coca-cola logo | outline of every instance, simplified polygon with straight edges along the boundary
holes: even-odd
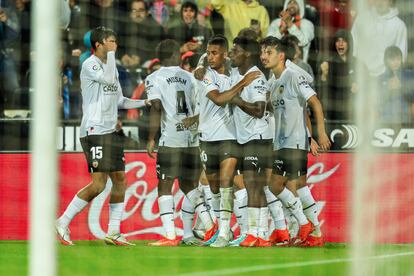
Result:
[[[156,222],[159,218],[159,212],[154,212],[157,208],[157,200],[158,196],[156,183],[148,183],[145,177],[147,172],[147,164],[141,161],[134,161],[125,165],[126,174],[134,172],[135,181],[129,184],[128,188],[125,195],[125,206],[130,206],[129,202],[133,202],[133,206],[125,210],[122,219],[124,221],[131,219],[139,221],[144,221],[146,225],[152,224],[155,226],[146,227],[142,229],[137,229],[124,234],[127,236],[133,236],[151,233],[152,234],[159,234],[163,235],[164,231],[161,225]],[[89,211],[88,218],[88,225],[91,232],[97,238],[102,239],[105,237],[106,233],[100,223],[103,209],[107,198],[109,197],[112,186],[112,181],[108,179],[104,191],[92,201]],[[181,201],[183,194],[178,188],[173,194],[176,206]],[[177,227],[176,231],[178,235],[181,235],[182,229]],[[176,210],[175,217],[179,217],[179,210]]]
[[[164,235],[164,230],[159,219],[158,205],[157,200],[158,196],[156,179],[154,177],[154,183],[148,183],[148,178],[147,164],[142,161],[134,161],[126,164],[126,173],[130,179],[132,174],[134,180],[129,182],[129,185],[125,195],[125,202],[127,207],[124,211],[122,222],[126,223],[130,226],[136,227],[136,229],[130,229],[124,234],[127,236],[137,236],[149,234],[155,234]],[[112,181],[108,179],[104,191],[92,201],[88,215],[88,226],[91,233],[98,239],[103,239],[106,234],[105,228],[101,225],[103,209],[108,198],[112,187]],[[312,189],[313,184],[325,181],[335,173],[341,165],[339,164],[330,169],[326,169],[324,163],[318,162],[309,167],[308,172],[308,183]],[[183,194],[177,187],[173,192],[176,209],[175,212],[175,218],[179,217],[180,212],[179,208],[179,202],[183,199]],[[320,211],[324,208],[325,202],[320,200],[317,204]],[[176,226],[177,235],[182,235],[182,228]],[[235,231],[237,227],[237,223],[231,228]],[[155,168],[153,173],[155,174]]]

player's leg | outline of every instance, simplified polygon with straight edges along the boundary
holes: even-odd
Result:
[[[183,235],[181,243],[187,245],[202,245],[202,242],[194,236],[192,226],[193,228],[193,223],[195,212],[194,207],[190,201],[186,196],[184,196],[181,208],[181,216],[183,224]]]
[[[243,178],[243,174],[241,174],[241,170],[242,166],[238,167],[240,162],[238,162],[236,174],[233,179],[234,189],[234,206],[233,211],[240,229],[240,233],[238,237],[231,241],[229,245],[232,246],[239,246],[242,241],[247,237],[248,227],[248,195],[245,186]]]
[[[110,219],[109,221],[107,234],[105,238],[105,242],[110,245],[119,245],[123,246],[128,245],[134,245],[128,242],[124,236],[120,232],[120,226],[125,206],[124,199],[125,201],[125,194],[127,187],[125,172],[124,170],[121,171],[110,172],[109,175],[112,181],[112,185],[109,203],[109,215]]]
[[[73,218],[87,206],[89,202],[93,199],[103,191],[105,187],[107,179],[107,173],[91,173],[92,181],[88,185],[83,188],[74,196],[72,200],[63,213],[56,222],[56,230],[58,237],[60,241],[63,245],[71,245],[73,244],[70,238],[69,225]]]
[[[174,181],[177,176],[179,171],[180,161],[182,157],[179,149],[164,147],[159,147],[156,166],[158,182],[158,203],[160,212],[160,216],[165,233],[165,237],[155,242],[150,243],[151,246],[177,246],[180,242],[177,238],[175,229],[174,216],[174,200],[172,194],[172,188]]]
[[[81,143],[88,166],[88,170],[91,174],[92,182],[79,191],[74,197],[63,213],[56,222],[55,226],[58,237],[62,244],[67,245],[71,245],[73,244],[70,238],[68,227],[73,218],[87,206],[89,202],[103,191],[105,187],[107,179],[107,173],[110,168],[110,153],[111,151],[106,140],[111,140],[111,134],[99,135],[88,136],[81,138]]]
[[[221,247],[228,246],[230,241],[233,237],[230,226],[231,218],[233,210],[233,180],[236,167],[237,163],[236,145],[235,141],[220,141],[219,145],[216,149],[217,162],[219,163],[220,187],[220,215],[219,232],[219,236],[215,243],[210,246],[217,247]]]
[[[213,221],[207,208],[202,195],[198,188],[198,184],[199,178],[201,171],[201,162],[198,147],[192,147],[183,149],[183,156],[181,166],[181,170],[179,174],[179,182],[180,188],[187,197],[194,207],[195,211],[207,229],[204,240],[206,241],[212,238],[216,234],[217,230],[217,225]]]
[[[304,214],[313,225],[315,229],[309,236],[304,245],[307,246],[323,246],[324,242],[323,241],[322,234],[318,217],[318,208],[316,204],[315,200],[311,192],[311,191],[306,183],[306,175],[302,175],[298,180],[297,187],[297,193],[302,203]]]

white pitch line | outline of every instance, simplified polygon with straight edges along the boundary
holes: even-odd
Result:
[[[298,262],[280,264],[264,265],[259,265],[255,266],[234,268],[215,270],[195,272],[185,273],[177,275],[179,276],[199,276],[222,275],[229,275],[236,274],[253,272],[269,270],[291,268],[320,265],[328,264],[339,263],[351,262],[355,260],[354,258],[338,258],[338,259],[314,261]],[[373,260],[386,259],[398,257],[402,257],[414,255],[414,250],[413,251],[400,253],[395,254],[381,255],[365,258],[363,260]]]

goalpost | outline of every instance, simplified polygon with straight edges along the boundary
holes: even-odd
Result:
[[[32,24],[33,35],[32,40],[34,55],[34,61],[31,67],[33,71],[31,78],[31,87],[34,87],[34,91],[31,95],[31,107],[33,120],[31,125],[30,140],[31,159],[30,164],[30,194],[29,269],[29,275],[41,275],[48,276],[57,274],[56,265],[56,244],[54,230],[54,226],[56,206],[56,194],[58,182],[57,137],[58,101],[58,60],[60,44],[58,18],[59,14],[60,0],[37,0],[32,2],[32,9],[33,13]]]

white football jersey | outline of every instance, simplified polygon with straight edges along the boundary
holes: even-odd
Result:
[[[145,81],[145,85],[149,100],[159,99],[162,103],[161,120],[161,136],[159,140],[159,146],[176,147],[189,147],[198,146],[198,136],[196,133],[196,126],[192,127],[195,129],[187,129],[183,127],[182,120],[185,118],[194,116],[196,107],[195,90],[194,83],[196,82],[193,75],[177,66],[171,66],[169,67],[162,67],[147,77]]]
[[[307,75],[291,66],[287,66],[278,80],[272,77],[270,81],[271,101],[274,109],[275,123],[274,149],[277,150],[284,148],[307,150],[309,149],[309,135],[307,130],[305,112],[306,112],[307,100],[316,94],[309,84],[309,79]]]
[[[103,63],[99,58],[94,55],[90,56],[82,65],[80,77],[81,82],[82,106],[83,114],[80,129],[80,138],[89,135],[101,135],[114,132],[116,128],[118,113],[118,104],[123,99],[122,90],[118,77],[118,73],[115,62],[115,52],[108,53],[107,64]]]
[[[217,105],[207,97],[208,93],[217,89],[220,93],[230,89],[230,77],[219,73],[209,67],[207,70],[203,80],[198,82],[199,100],[199,126],[200,140],[207,141],[236,140],[235,127],[232,110],[229,104],[222,107]]]
[[[233,109],[234,111],[234,119],[236,127],[236,135],[238,143],[243,144],[256,139],[271,139],[274,137],[269,130],[269,124],[265,116],[258,118],[252,116],[246,113],[236,105]],[[268,90],[268,83],[263,73],[259,78],[255,79],[252,83],[245,87],[240,94],[240,96],[244,101],[252,103],[261,101],[266,103],[266,94]],[[231,81],[232,86],[236,85],[241,80],[242,80],[247,73],[255,71],[260,71],[259,67],[254,66],[248,70],[245,75],[241,76],[238,70],[232,70]]]

